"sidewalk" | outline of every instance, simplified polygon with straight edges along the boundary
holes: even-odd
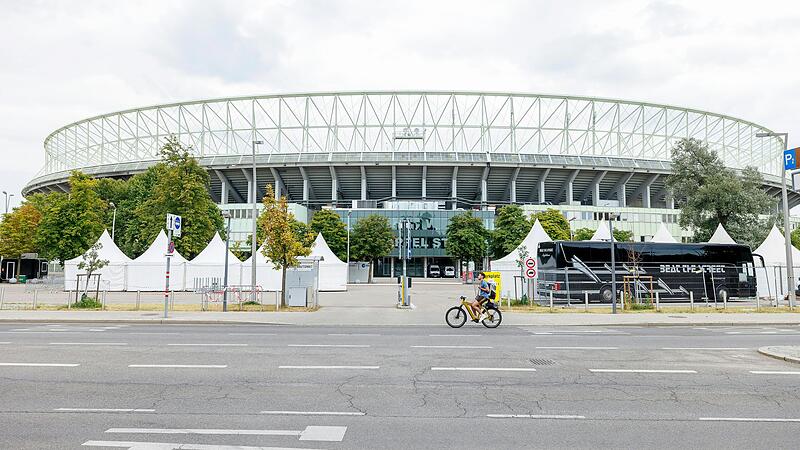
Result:
[[[416,326],[425,325],[446,326],[444,319],[445,310],[418,309],[414,310],[401,310],[388,306],[383,307],[329,306],[313,312],[171,312],[166,320],[161,312],[77,311],[56,311],[8,310],[0,311],[0,322],[99,322],[205,324],[240,324],[358,326]],[[763,313],[759,314],[745,313],[711,314],[625,313],[616,315],[584,313],[560,314],[541,313],[537,314],[503,311],[503,325],[510,326],[664,326],[687,325],[697,326],[710,325],[800,325],[800,313]]]
[[[800,363],[800,346],[768,346],[759,348],[758,352],[764,355],[789,362],[796,363]]]

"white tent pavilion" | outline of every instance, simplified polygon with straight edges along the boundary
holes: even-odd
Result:
[[[281,288],[281,271],[277,270],[271,260],[265,257],[262,252],[263,248],[263,244],[256,253],[256,280],[262,291],[279,291]],[[252,256],[242,263],[242,280],[245,285],[251,283],[252,264]]]
[[[785,242],[783,234],[779,231],[777,227],[773,226],[768,236],[757,249],[752,252],[756,255],[760,255],[764,261],[764,269],[762,267],[760,258],[754,256],[754,262],[756,269],[758,292],[758,296],[765,296],[774,297],[777,292],[780,299],[788,292],[786,276],[786,269],[787,265],[786,258]],[[793,263],[796,266],[800,260],[800,250],[792,246],[791,248]],[[796,281],[792,284],[796,285]]]
[[[501,278],[501,297],[505,297],[510,298],[514,296],[515,284],[515,276],[520,276],[520,267],[518,264],[520,250],[527,251],[529,257],[536,259],[539,243],[552,241],[537,219],[524,239],[514,250],[507,255],[491,262],[491,270],[500,272]],[[532,282],[536,283],[536,277]],[[517,293],[521,295],[522,291]]]
[[[98,259],[108,261],[108,265],[94,272],[100,275],[100,289],[111,291],[122,291],[126,288],[128,272],[128,265],[132,260],[120,250],[112,240],[106,229],[95,243],[101,243],[101,247],[98,251]],[[84,260],[82,255],[64,262],[64,276],[65,290],[76,289],[77,274],[85,274],[85,270],[78,269],[78,264]],[[95,281],[89,285],[90,290],[96,288]],[[79,289],[83,289],[85,281],[82,281]]]
[[[225,243],[218,234],[215,234],[204,250],[188,263],[186,282],[187,289],[191,289],[200,285],[209,285],[213,282],[218,282],[220,286],[223,284],[224,273],[225,249]],[[243,284],[242,273],[242,262],[228,249],[228,286],[235,286]],[[243,283],[249,285],[249,279]]]
[[[651,242],[660,243],[676,243],[678,242],[672,235],[669,231],[663,221],[659,226],[658,231],[652,236]]]
[[[168,243],[168,238],[165,231],[161,230],[147,250],[129,264],[128,269],[128,280],[126,288],[129,291],[162,291],[165,287],[166,261],[166,255]],[[186,289],[187,260],[175,249],[170,262],[170,289],[178,291]]]
[[[720,223],[711,237],[708,241],[708,243],[729,244],[736,244],[736,243],[727,232],[721,223]]]
[[[590,240],[593,241],[611,241],[611,236],[610,231],[607,223],[605,220],[601,220],[599,224],[597,229],[593,235]]]
[[[340,260],[330,248],[323,237],[322,233],[319,233],[316,238],[311,248],[310,258],[321,258],[319,265],[319,281],[318,285],[320,291],[347,291],[348,267],[347,263]]]

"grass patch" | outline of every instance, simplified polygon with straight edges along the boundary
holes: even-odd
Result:
[[[101,302],[95,298],[89,296],[85,294],[83,294],[80,300],[76,302],[72,303],[71,308],[80,309],[102,309],[103,306]]]

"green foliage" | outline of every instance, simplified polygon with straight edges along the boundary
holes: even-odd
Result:
[[[569,223],[562,213],[554,209],[547,209],[547,210],[533,214],[530,219],[531,223],[535,223],[536,219],[538,219],[543,228],[552,240],[570,240],[570,227]]]
[[[388,255],[392,250],[394,246],[394,234],[387,218],[377,214],[372,214],[357,221],[354,225],[351,234],[351,260],[370,261],[369,279],[371,283],[372,275],[371,264],[373,259],[379,258]]]
[[[92,274],[97,271],[108,265],[110,261],[99,258],[99,250],[103,248],[101,242],[95,242],[82,256],[82,261],[76,266],[80,270],[84,270],[86,275],[86,280],[87,280],[84,291],[84,296],[88,292],[89,286],[89,280],[91,280]]]
[[[36,252],[36,235],[39,223],[41,219],[41,214],[34,204],[25,202],[11,212],[5,215],[0,223],[0,255],[9,258],[20,258],[21,254]],[[20,266],[18,263],[17,268],[18,275]]]
[[[672,163],[673,173],[667,178],[667,184],[681,209],[680,225],[685,228],[694,230],[694,240],[701,242],[707,240],[713,233],[718,224],[722,224],[735,241],[753,246],[758,246],[758,237],[765,235],[766,223],[759,219],[759,215],[768,213],[775,201],[762,188],[763,178],[755,167],[746,167],[740,174],[726,167],[716,153],[709,149],[707,145],[695,139],[682,139],[672,151]]]
[[[42,218],[40,222],[36,240],[36,245],[43,257],[57,260],[62,263],[83,253],[95,242],[105,228],[105,220],[108,204],[100,198],[97,192],[98,181],[76,171],[69,178],[70,191],[69,195],[59,194],[51,194],[45,199],[40,199]]]
[[[331,250],[342,260],[346,260],[347,254],[347,232],[346,225],[334,211],[324,209],[314,213],[310,224],[310,228],[314,234],[321,233],[324,237]]]
[[[577,241],[581,241],[590,240],[596,231],[596,229],[585,228],[581,228],[573,231],[573,240]],[[615,241],[622,242],[631,242],[633,238],[633,233],[627,230],[623,230],[615,228],[613,231]]]
[[[797,228],[791,232],[790,236],[792,245],[797,248],[800,248],[800,228]]]
[[[118,221],[124,229],[123,247],[130,255],[137,256],[145,251],[165,224],[166,213],[170,213],[182,216],[182,236],[174,239],[178,251],[188,259],[192,258],[204,249],[215,233],[224,234],[224,221],[215,203],[211,198],[208,190],[209,182],[208,173],[175,137],[171,135],[160,151],[161,159],[160,163],[150,168],[143,174],[134,176],[129,183],[126,199],[119,202],[124,208],[124,216],[118,212]]]
[[[272,261],[274,268],[282,271],[282,287],[281,302],[285,307],[286,291],[286,267],[294,267],[299,264],[298,257],[308,255],[311,250],[302,239],[298,239],[296,221],[294,217],[288,210],[288,205],[285,196],[275,200],[273,185],[268,185],[263,201],[264,209],[257,221],[265,239],[262,251],[265,256]]]
[[[491,247],[490,252],[494,258],[501,258],[514,250],[523,240],[531,229],[531,223],[526,219],[521,207],[514,205],[509,205],[501,208],[497,214],[495,220],[495,228],[491,235]]]
[[[448,253],[463,261],[480,261],[487,253],[488,248],[487,239],[489,234],[485,228],[481,219],[473,216],[471,210],[452,217],[448,225],[446,233],[446,249]]]
[[[102,303],[97,299],[89,296],[89,295],[85,293],[81,295],[81,300],[72,303],[71,307],[78,309],[102,309]]]

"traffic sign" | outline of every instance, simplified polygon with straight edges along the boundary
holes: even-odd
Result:
[[[182,220],[181,216],[176,215],[172,214],[167,214],[166,222],[166,226],[167,230],[172,231],[175,236],[180,237],[182,230]]]
[[[533,258],[528,258],[525,260],[525,264],[527,268],[534,268],[536,264],[536,260]]]
[[[536,276],[536,270],[533,268],[528,268],[525,272],[526,277],[530,279],[535,278]]]
[[[800,150],[800,147],[797,148],[789,149],[783,151],[784,163],[784,170],[792,170],[798,168],[798,158],[797,151]]]

